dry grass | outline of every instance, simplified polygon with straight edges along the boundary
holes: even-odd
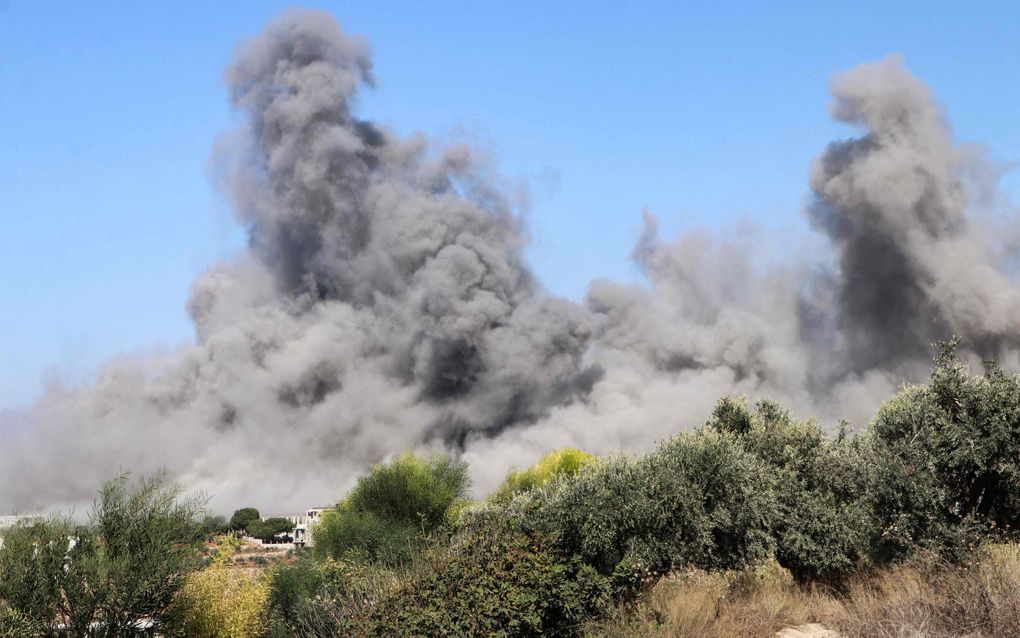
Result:
[[[773,562],[753,570],[715,574],[695,571],[676,574],[659,582],[637,605],[621,608],[611,617],[589,628],[589,635],[604,638],[633,638],[653,636],[667,638],[730,638],[736,636],[771,636],[784,627],[814,622],[827,622],[840,611],[839,603],[825,594],[801,589],[795,585],[787,572]]]
[[[987,638],[1020,636],[1020,545],[1000,545],[989,548],[982,559],[970,565],[956,566],[922,562],[874,572],[856,578],[841,592],[796,586],[785,571],[774,564],[739,573],[711,574],[700,572],[676,574],[659,582],[638,604],[619,608],[612,616],[589,627],[589,636],[603,638],[771,637],[785,627],[816,623],[835,629],[845,638]]]
[[[988,548],[984,557],[971,565],[957,566],[933,565],[905,566],[879,573],[869,578],[862,578],[852,583],[845,597],[844,612],[838,624],[842,634],[849,637],[911,638],[916,637],[979,637],[1020,636],[1020,545],[999,545]]]

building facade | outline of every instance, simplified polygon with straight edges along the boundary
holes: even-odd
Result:
[[[41,520],[43,517],[39,515],[0,515],[0,548],[3,548],[3,538],[5,530],[21,522],[29,522]]]
[[[294,526],[292,533],[293,542],[296,547],[308,547],[313,544],[312,533],[312,529],[318,521],[323,513],[332,508],[322,507],[308,508],[303,515],[288,517]]]

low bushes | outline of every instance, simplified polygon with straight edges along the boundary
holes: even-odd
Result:
[[[330,635],[322,624],[334,615],[341,619],[349,617],[351,604],[360,609],[367,600],[375,600],[380,590],[396,586],[401,574],[412,568],[415,561],[420,561],[425,546],[434,541],[445,543],[449,535],[443,532],[452,516],[465,504],[468,485],[466,464],[442,455],[416,456],[408,453],[373,468],[357,482],[356,486],[336,508],[323,514],[313,530],[313,559],[306,557],[279,569],[275,574],[271,597],[276,636],[301,631],[317,635]]]
[[[457,501],[465,497],[469,484],[467,476],[467,464],[440,454],[421,456],[405,453],[385,464],[378,465],[360,479],[341,505],[340,510],[373,513],[381,519],[399,525],[414,527],[426,534],[444,523],[447,510]]]
[[[8,532],[0,558],[0,636],[55,635],[57,617],[83,632],[88,623],[153,618],[170,636],[281,636],[554,635],[768,635],[783,624],[823,620],[847,635],[871,635],[892,626],[900,633],[1017,632],[1020,560],[1008,552],[979,560],[985,541],[1014,539],[1020,520],[1020,378],[1008,376],[992,363],[984,375],[972,376],[947,343],[939,348],[929,384],[905,387],[881,407],[872,424],[858,435],[829,437],[814,420],[798,421],[774,402],[724,399],[699,431],[677,434],[646,455],[600,458],[569,449],[549,454],[531,468],[511,474],[491,499],[468,507],[466,466],[447,457],[403,455],[368,472],[334,510],[325,513],[313,531],[314,550],[255,579],[225,569],[219,556],[208,569],[194,575],[199,528],[194,502],[178,503],[176,490],[156,481],[130,491],[122,480],[104,488],[89,526],[77,527],[63,517],[19,526]],[[267,526],[250,507],[234,514],[233,527]],[[165,610],[172,602],[181,613],[179,626]]]
[[[269,606],[275,623],[282,628],[294,626],[305,610],[305,606],[311,601],[324,582],[317,567],[317,563],[309,557],[305,556],[292,563],[279,566],[273,574],[269,596]]]
[[[680,433],[641,459],[620,456],[602,460],[583,473],[516,498],[506,506],[505,515],[552,532],[564,548],[594,565],[603,574],[620,576],[637,569],[659,574],[676,568],[735,569],[759,562],[772,554],[800,580],[838,580],[869,559],[870,545],[879,528],[867,498],[869,466],[858,441],[831,440],[814,421],[795,421],[775,403],[763,400],[752,409],[742,400],[723,399],[704,429],[695,433]]]
[[[323,513],[313,531],[314,539],[313,552],[317,558],[359,558],[390,565],[396,565],[408,560],[414,545],[421,533],[415,526],[398,524],[383,519],[373,513],[342,508]]]

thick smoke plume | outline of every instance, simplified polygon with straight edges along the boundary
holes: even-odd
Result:
[[[356,93],[374,81],[367,43],[347,34],[325,13],[288,13],[240,48],[227,76],[232,104],[247,115],[245,128],[223,139],[218,149],[220,179],[250,237],[249,250],[234,261],[215,265],[194,284],[189,310],[196,326],[197,343],[160,357],[125,358],[109,363],[93,386],[50,391],[4,435],[0,452],[0,510],[48,507],[89,500],[96,485],[121,468],[145,474],[165,465],[187,488],[210,491],[218,508],[254,503],[284,511],[334,501],[365,466],[408,448],[449,449],[471,459],[478,490],[490,489],[510,465],[524,465],[552,447],[571,444],[596,452],[647,447],[671,432],[700,423],[722,395],[772,396],[801,412],[862,422],[900,383],[924,376],[931,341],[961,334],[971,354],[1017,361],[1020,290],[1007,268],[1011,255],[990,230],[994,215],[971,203],[990,201],[995,169],[970,147],[956,146],[930,90],[894,57],[838,75],[833,82],[833,117],[864,130],[858,138],[832,144],[814,164],[807,217],[831,246],[831,258],[776,264],[759,251],[761,232],[746,226],[718,236],[700,230],[664,242],[650,214],[634,255],[647,277],[647,287],[595,281],[583,306],[547,295],[521,257],[527,234],[484,157],[467,146],[436,148],[420,135],[404,139],[356,115]]]

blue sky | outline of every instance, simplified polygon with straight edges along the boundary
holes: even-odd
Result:
[[[699,3],[477,2],[400,3],[374,0],[309,4],[334,12],[347,30],[370,38],[380,87],[362,99],[361,113],[406,134],[418,130],[449,140],[463,131],[493,150],[505,175],[531,179],[534,198],[528,216],[533,239],[528,258],[551,291],[579,300],[593,277],[633,280],[638,276],[628,257],[646,206],[659,215],[668,234],[695,226],[719,227],[745,217],[774,228],[800,228],[810,160],[831,140],[852,133],[828,120],[828,80],[831,74],[896,51],[937,91],[961,140],[985,142],[1000,161],[1020,160],[1020,82],[1020,2]],[[209,154],[216,135],[233,124],[221,79],[237,41],[259,32],[266,21],[292,4],[267,1],[166,3],[0,0],[0,408],[24,406],[51,380],[84,381],[103,360],[118,353],[157,349],[193,339],[184,306],[191,280],[210,263],[239,251],[245,240],[208,178]],[[1015,196],[1020,180],[1010,174],[1003,187]]]

